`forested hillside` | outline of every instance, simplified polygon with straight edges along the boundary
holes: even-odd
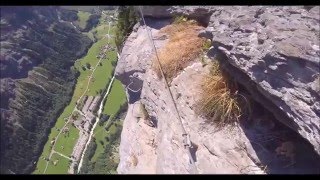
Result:
[[[47,135],[61,112],[66,105],[70,101],[74,84],[78,73],[72,67],[74,61],[83,55],[91,44],[91,40],[76,29],[68,22],[60,22],[58,16],[59,8],[53,7],[7,7],[1,9],[1,54],[0,58],[1,76],[1,173],[30,173],[34,168],[35,164],[48,137]],[[61,13],[62,19],[67,20],[71,17],[64,17],[65,13]]]
[[[138,21],[138,17],[136,11],[135,11],[133,6],[120,6],[118,12],[118,22],[117,27],[115,43],[119,50],[123,42],[132,30],[134,26],[137,22]]]

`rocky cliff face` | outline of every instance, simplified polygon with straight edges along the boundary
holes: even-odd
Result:
[[[77,75],[75,71],[70,68],[73,65],[74,61],[85,53],[91,43],[90,39],[84,36],[67,22],[60,22],[57,13],[59,9],[55,7],[1,7],[1,52],[0,56],[1,80],[1,172],[6,173],[30,173],[35,164],[46,140],[50,129],[55,122],[56,118],[71,98],[73,86]]]
[[[252,94],[268,109],[274,113],[277,119],[300,134],[310,142],[314,147],[318,154],[320,154],[320,92],[319,86],[320,76],[319,72],[320,66],[320,41],[319,43],[320,31],[319,22],[320,6],[309,9],[309,11],[301,7],[254,7],[250,8],[242,7],[228,7],[216,8],[210,19],[210,23],[207,29],[212,35],[214,49],[227,56],[228,63],[235,67],[239,72],[244,74],[254,83],[256,88],[251,88],[244,78],[237,80],[253,91]],[[265,100],[259,96],[265,97]]]
[[[145,7],[143,11],[147,18],[146,26],[137,26],[128,38],[121,53],[116,72],[116,77],[126,86],[130,86],[127,90],[129,101],[129,108],[121,136],[119,173],[193,173],[187,153],[183,146],[180,126],[171,100],[163,80],[158,79],[151,67],[154,54],[151,43],[147,36],[146,27],[152,31],[157,49],[161,49],[167,42],[166,37],[158,33],[159,29],[170,23],[169,17],[173,15],[184,15],[195,19],[208,26],[205,31],[199,32],[199,35],[212,40],[212,46],[208,53],[208,57],[212,59],[218,59],[225,68],[251,96],[257,107],[253,117],[254,125],[240,125],[233,129],[225,129],[219,130],[194,113],[194,105],[199,97],[199,84],[201,76],[208,73],[208,67],[202,65],[197,59],[173,79],[170,87],[172,91],[185,127],[195,148],[192,155],[195,160],[196,168],[199,173],[319,173],[319,143],[319,99],[319,15],[319,7],[306,8],[301,7],[166,7],[153,11]],[[281,159],[276,157],[276,149],[283,142],[292,141],[296,149],[294,153],[295,165],[285,165]],[[144,103],[153,123],[153,127],[146,124],[140,118],[139,103]]]
[[[159,80],[155,74],[150,68],[152,63],[151,58],[153,54],[151,43],[148,38],[146,33],[146,29],[141,26],[138,30],[130,35],[122,51],[123,59],[120,60],[116,70],[118,77],[128,86],[130,82],[126,82],[131,74],[144,81],[139,88],[137,84],[134,90],[142,88],[141,97],[137,98],[140,94],[129,91],[129,101],[131,100],[121,137],[120,155],[121,159],[118,169],[118,173],[189,173],[193,171],[189,165],[187,151],[183,148],[182,141],[181,130],[170,97],[165,88],[164,82]],[[238,169],[231,163],[238,164],[252,165],[252,169],[261,171],[244,152],[235,150],[235,144],[244,142],[242,138],[245,138],[243,132],[234,131],[230,132],[227,130],[215,133],[213,127],[204,123],[204,119],[197,117],[191,107],[195,102],[196,84],[193,88],[192,84],[199,80],[201,73],[206,72],[199,61],[189,67],[181,74],[173,80],[172,87],[182,117],[194,143],[198,146],[197,155],[197,164],[201,173],[240,173],[240,169]],[[147,110],[156,127],[151,127],[144,123],[143,120],[139,120],[140,112],[139,103],[141,102],[146,105]],[[156,45],[159,49],[166,42],[157,36]],[[167,21],[155,21],[161,28]],[[216,146],[220,143],[223,143],[229,146]],[[154,35],[157,33],[158,29],[152,29]],[[150,21],[149,28],[155,25]],[[221,142],[213,141],[220,138]],[[179,98],[178,94],[184,94]],[[227,157],[229,158],[223,159],[219,157]],[[232,137],[232,133],[237,135]],[[211,163],[215,160],[215,164]]]

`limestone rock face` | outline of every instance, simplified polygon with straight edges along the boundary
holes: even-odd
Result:
[[[133,173],[152,173],[171,174],[175,173],[182,174],[195,172],[189,164],[189,158],[186,150],[183,145],[181,127],[175,113],[171,99],[163,80],[158,79],[151,67],[153,61],[154,53],[146,32],[145,26],[140,26],[137,31],[132,33],[127,40],[122,50],[116,71],[116,77],[126,86],[131,87],[130,77],[135,77],[143,81],[140,87],[134,89],[141,89],[141,92],[134,92],[127,90],[128,97],[130,102],[121,137],[120,152],[120,162],[118,168],[118,173],[124,174]],[[170,88],[173,91],[176,102],[186,130],[190,135],[191,140],[195,147],[197,147],[195,154],[196,165],[198,173],[264,173],[248,155],[246,149],[252,148],[242,129],[226,130],[215,132],[215,128],[211,124],[206,124],[204,119],[195,115],[193,106],[196,101],[198,84],[193,82],[200,82],[201,75],[209,71],[198,61],[188,67],[179,75],[174,79]],[[153,29],[151,23],[155,23],[150,20],[148,26],[152,32],[157,49],[162,48],[167,39],[157,34],[158,29]],[[155,127],[150,127],[141,119],[139,103],[143,103],[146,109],[155,125]],[[169,23],[162,21],[163,26]]]
[[[141,9],[142,12],[145,17],[162,18],[170,18],[179,16],[183,16],[197,20],[205,24],[208,23],[208,22],[213,11],[212,12],[212,7],[208,6],[142,6]],[[140,8],[136,6],[136,10],[140,13]]]
[[[170,8],[170,6],[141,6],[139,7],[135,7],[135,8],[140,14],[140,7],[145,17],[150,17],[163,18],[167,18],[172,17],[172,16],[169,10]]]
[[[161,173],[165,174],[178,173],[194,173],[187,152],[182,143],[182,131],[169,94],[163,80],[158,79],[151,67],[155,54],[145,28],[150,28],[155,44],[158,50],[167,42],[168,37],[158,34],[159,29],[169,24],[171,20],[166,19],[175,15],[185,15],[208,25],[205,31],[200,31],[198,35],[212,40],[212,46],[208,53],[210,59],[219,59],[233,77],[248,90],[252,97],[256,101],[275,116],[274,121],[278,121],[295,131],[312,145],[310,148],[320,155],[320,113],[319,36],[319,6],[309,8],[301,7],[233,7],[229,6],[225,7],[184,7],[174,6],[160,8],[153,12],[148,6],[143,9],[146,20],[146,26],[138,24],[126,41],[121,53],[116,70],[116,76],[127,88],[127,94],[129,101],[129,109],[124,123],[120,147],[120,161],[117,171],[122,174],[131,173]],[[260,165],[269,164],[274,167],[271,173],[309,173],[320,172],[317,168],[313,169],[304,159],[304,168],[297,166],[290,172],[280,168],[279,161],[273,159],[276,155],[274,151],[279,144],[271,143],[272,148],[264,150],[258,140],[261,136],[255,133],[261,130],[239,127],[229,129],[217,130],[203,118],[196,115],[194,111],[194,106],[199,97],[199,83],[203,75],[209,72],[208,68],[195,59],[193,63],[174,78],[170,86],[185,127],[196,150],[193,155],[198,173],[265,173]],[[139,103],[143,103],[156,127],[150,127],[141,119]],[[132,78],[140,79],[140,83],[133,83]],[[274,133],[281,133],[267,130],[263,134]],[[132,92],[132,86],[139,91]],[[261,129],[273,129],[265,126]]]
[[[245,74],[246,78],[237,78],[244,86],[251,87],[247,80],[253,81],[257,91],[252,93],[258,96],[264,96],[269,102],[265,107],[273,112],[278,111],[275,115],[282,122],[294,130],[299,133],[311,143],[320,155],[320,93],[319,89],[320,85],[319,63],[320,51],[320,28],[319,24],[320,18],[320,7],[316,6],[308,10],[302,7],[224,7],[214,8],[214,12],[210,18],[210,23],[206,30],[212,33],[212,38],[214,47],[212,50],[212,57],[217,53],[222,53],[227,57],[228,63],[232,65],[238,73]],[[263,105],[265,100],[260,100]],[[286,116],[279,116],[283,114]]]

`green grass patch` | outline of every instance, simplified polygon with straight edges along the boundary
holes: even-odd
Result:
[[[121,105],[125,103],[126,99],[126,96],[124,88],[119,80],[115,79],[110,93],[107,98],[107,100],[104,106],[103,113],[103,114],[114,115],[119,109]]]
[[[78,11],[78,20],[77,22],[80,28],[84,29],[86,27],[87,21],[88,20],[90,15],[91,15],[91,13],[82,11]]]
[[[37,164],[35,171],[31,174],[42,174],[46,165],[46,162],[41,156],[37,163]]]
[[[46,173],[47,174],[67,174],[70,162],[68,161],[70,160],[57,154],[54,154],[51,159],[48,166]],[[55,165],[53,164],[56,163]]]
[[[73,151],[73,147],[74,147],[76,143],[78,138],[79,138],[79,130],[73,126],[71,125],[66,126],[69,128],[69,132],[65,133],[66,134],[61,133],[58,140],[56,145],[55,147],[55,151],[62,153],[62,154],[67,156],[70,157]]]
[[[37,163],[36,169],[34,173],[38,173],[42,174],[46,165],[46,161],[42,158],[49,158],[50,152],[52,148],[51,141],[57,136],[59,132],[58,130],[62,130],[61,129],[64,125],[65,121],[63,119],[64,117],[68,117],[67,114],[71,114],[70,107],[70,105],[66,107],[65,110],[60,116],[56,123],[55,127],[51,129],[51,132],[49,136],[48,140],[45,145],[41,157],[40,155],[39,159]],[[61,137],[60,135],[59,138]]]
[[[99,39],[103,38],[108,32],[109,31],[111,32],[111,27],[110,30],[109,29],[109,28],[108,24],[104,24],[104,25],[97,26],[97,27],[93,29],[94,33],[96,38]]]
[[[84,32],[82,33],[86,35],[93,41],[95,41],[95,37],[92,31],[88,31],[90,32]]]
[[[105,150],[104,146],[108,145],[109,143],[110,142],[106,141],[106,137],[108,137],[110,140],[110,136],[115,134],[119,127],[120,128],[122,124],[122,121],[118,121],[120,120],[113,122],[111,126],[108,129],[108,131],[105,130],[104,126],[95,129],[99,130],[97,132],[97,134],[95,134],[95,142],[97,145],[97,147],[94,155],[91,160],[93,162],[97,161],[97,157],[98,158],[100,154],[104,153]],[[108,123],[107,121],[106,123]],[[116,124],[118,125],[115,125]]]
[[[87,92],[86,95],[89,95],[94,96],[99,95],[99,92],[103,92],[104,89],[107,88],[108,85],[111,79],[113,70],[115,68],[112,66],[112,62],[116,62],[117,61],[116,56],[116,52],[108,52],[107,54],[107,58],[101,60],[101,65],[98,65],[94,73],[94,75],[90,83],[90,88]]]

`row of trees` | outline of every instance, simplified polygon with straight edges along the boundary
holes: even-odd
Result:
[[[120,6],[118,10],[118,18],[116,34],[115,41],[116,45],[119,51],[121,48],[121,46],[124,41],[126,37],[132,30],[134,26],[138,21],[138,17],[136,11],[135,11],[133,6]]]

